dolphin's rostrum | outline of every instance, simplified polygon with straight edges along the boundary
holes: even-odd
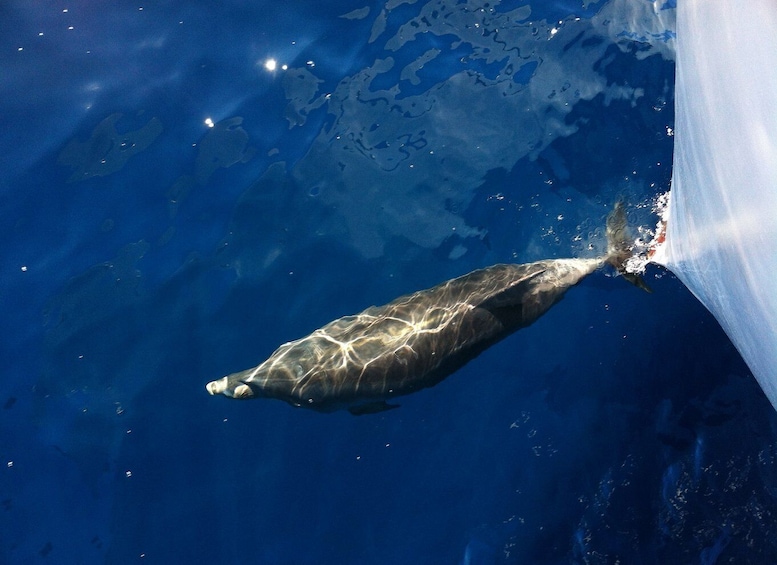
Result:
[[[568,289],[606,263],[621,271],[630,253],[626,238],[625,210],[619,202],[607,220],[608,254],[603,258],[546,260],[525,264],[498,264],[445,282],[430,289],[403,296],[383,306],[369,308],[357,315],[343,317],[328,324],[306,337],[280,346],[265,362],[254,368],[232,374],[207,384],[207,392],[240,399],[263,397],[281,399],[293,405],[324,411],[346,408],[356,415],[397,407],[386,403],[389,399],[435,385],[492,345],[520,328],[530,325],[561,299]]]

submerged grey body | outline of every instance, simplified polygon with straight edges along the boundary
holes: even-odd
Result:
[[[265,362],[254,368],[229,375],[206,385],[210,393],[241,399],[260,397],[281,399],[293,405],[324,411],[346,408],[356,414],[379,411],[394,407],[386,404],[386,400],[435,385],[487,348],[515,331],[532,323],[563,297],[566,291],[607,262],[620,269],[629,252],[625,242],[625,214],[621,205],[617,205],[606,224],[609,243],[608,256],[597,259],[556,259],[524,264],[498,264],[442,283],[430,289],[403,296],[383,306],[369,308],[357,315],[343,317],[328,324],[306,337],[280,346]]]
[[[344,317],[330,323],[302,339],[281,345],[264,363],[252,369],[232,374],[207,385],[208,392],[236,398],[268,397],[284,400],[294,405],[327,411],[345,407],[357,412],[389,408],[379,402],[433,385],[458,369],[485,349],[513,332],[534,322],[562,297],[567,290],[604,263],[599,259],[558,259],[519,265],[502,264],[476,271],[425,290],[401,297],[381,307],[371,307],[358,315]]]

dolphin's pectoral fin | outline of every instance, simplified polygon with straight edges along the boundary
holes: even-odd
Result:
[[[394,404],[393,405],[389,404],[384,401],[377,401],[354,406],[347,409],[353,415],[357,416],[361,415],[377,413],[401,407],[400,405]]]

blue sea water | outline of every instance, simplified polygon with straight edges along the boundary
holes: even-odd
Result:
[[[208,396],[204,383],[263,361],[278,346],[341,316],[493,263],[601,253],[604,219],[613,202],[625,198],[634,227],[652,225],[651,201],[670,186],[674,116],[673,3],[608,0],[594,3],[457,0],[365,2],[190,2],[39,5],[14,0],[3,4],[0,164],[2,355],[4,368],[0,389],[0,561],[11,563],[335,563],[340,564],[777,563],[777,416],[718,324],[673,275],[657,268],[648,272],[649,296],[604,271],[587,278],[536,324],[499,343],[438,386],[400,399],[401,409],[372,415],[320,414],[270,400],[234,402]]]

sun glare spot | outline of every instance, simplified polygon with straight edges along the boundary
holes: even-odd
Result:
[[[214,124],[213,120],[209,117],[205,119],[204,122],[209,128],[213,128],[215,124]]]
[[[277,66],[277,61],[274,59],[270,58],[265,61],[264,66],[266,70],[271,72],[276,70]]]

